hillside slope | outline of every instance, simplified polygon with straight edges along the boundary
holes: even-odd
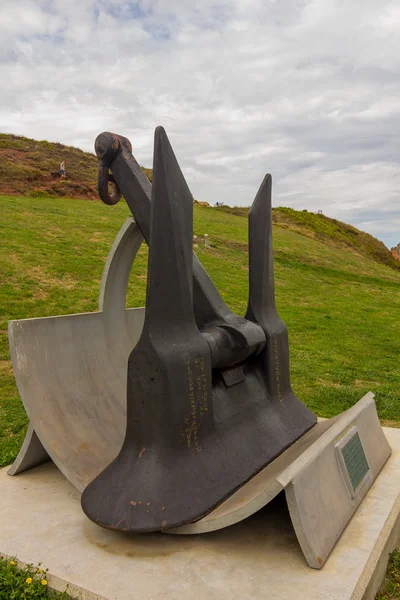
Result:
[[[58,143],[32,140],[24,137],[7,134],[0,134],[0,194],[27,195],[34,197],[44,197],[55,196],[97,199],[97,159],[95,155]],[[349,225],[322,215],[318,215],[304,211],[298,211],[288,208],[278,208],[273,210],[273,218],[275,224],[315,239],[319,239],[333,246],[346,248],[396,269],[400,269],[400,263],[384,244],[372,236]],[[248,207],[233,207],[223,206],[218,208],[208,209],[247,217]],[[67,179],[60,179],[58,171],[61,160],[66,160]],[[142,167],[151,181],[152,170]]]
[[[400,269],[400,264],[393,251],[392,252],[380,241],[371,235],[352,226],[322,214],[311,213],[306,210],[300,211],[285,207],[273,208],[273,221],[277,226],[289,229],[311,238],[320,240],[331,245],[346,248],[353,252],[363,255],[395,269]],[[247,218],[249,207],[233,207],[223,206],[215,210]]]
[[[76,148],[46,141],[38,141],[20,136],[0,133],[0,194],[9,194],[16,195],[25,194],[34,197],[63,196],[82,198],[97,199],[97,168],[98,162],[96,156]],[[59,175],[59,164],[65,160],[67,176],[62,180]],[[145,169],[146,174],[151,176],[151,170]]]
[[[28,194],[40,196],[46,196],[51,195],[60,196],[96,198],[97,160],[96,156],[62,144],[35,140],[7,134],[0,134],[0,193],[13,194]],[[67,175],[66,179],[61,180],[59,176],[59,165],[62,160],[66,161]]]
[[[400,273],[365,257],[302,235],[290,229],[274,226],[275,277],[278,309],[289,329],[292,378],[295,392],[317,414],[328,417],[345,410],[370,390],[375,393],[380,417],[393,425],[400,424],[400,372],[397,365],[400,352]],[[115,236],[130,211],[124,201],[111,208],[100,202],[87,202],[76,199],[0,196],[0,464],[7,464],[14,458],[23,438],[27,421],[15,384],[8,350],[7,325],[8,320],[97,310],[100,281],[106,257]],[[195,206],[194,233],[199,237],[209,234],[210,248],[199,244],[196,252],[229,306],[238,314],[245,314],[247,299],[247,221],[241,217]],[[133,266],[127,300],[128,306],[141,306],[145,303],[147,248],[143,245]]]

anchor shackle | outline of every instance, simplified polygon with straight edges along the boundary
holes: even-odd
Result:
[[[98,171],[98,190],[101,200],[108,205],[115,205],[120,201],[122,194],[118,187],[114,177],[109,172],[112,163],[114,159],[122,150],[121,140],[128,149],[133,150],[130,142],[127,138],[108,132],[104,132],[95,139],[95,148],[96,154],[99,160]],[[110,193],[109,186],[110,182],[114,184],[114,190]]]

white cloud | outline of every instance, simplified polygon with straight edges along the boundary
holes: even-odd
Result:
[[[266,170],[274,176],[274,203],[317,210],[366,228],[392,246],[400,240],[400,181],[399,177],[400,83],[400,14],[396,0],[278,0],[206,0],[191,2],[184,0],[145,0],[141,1],[99,0],[19,0],[0,8],[0,76],[4,85],[0,99],[0,130],[58,141],[91,150],[95,136],[103,130],[112,130],[130,137],[139,163],[151,165],[154,126],[164,124],[195,197],[213,202],[220,200],[232,204],[250,204]]]

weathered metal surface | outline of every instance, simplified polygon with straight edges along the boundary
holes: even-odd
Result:
[[[99,160],[98,169],[98,189],[100,197],[105,204],[114,205],[118,203],[122,196],[122,195],[112,175],[109,174],[109,167],[116,152],[118,152],[120,147],[120,137],[124,140],[127,146],[132,150],[130,143],[126,138],[123,138],[114,134],[109,134],[112,136],[108,138],[108,146],[104,147],[100,144],[96,145],[96,149]],[[114,184],[114,188],[112,192],[110,192],[109,185],[110,181]]]
[[[203,517],[279,455],[315,424],[316,418],[294,395],[290,386],[286,327],[277,315],[274,298],[271,228],[271,179],[267,176],[258,193],[250,215],[250,299],[246,318],[235,315],[226,307],[212,282],[197,259],[192,259],[192,198],[164,130],[158,127],[155,136],[153,190],[133,158],[124,137],[115,150],[115,135],[105,134],[96,140],[102,156],[115,156],[109,165],[119,188],[124,195],[150,248],[145,320],[141,336],[130,356],[128,366],[127,424],[125,440],[119,455],[85,490],[82,497],[82,507],[90,519],[105,527],[135,532],[156,531],[183,525]],[[240,367],[240,372],[232,373],[234,367]]]
[[[320,421],[294,444],[207,516],[193,523],[167,531],[174,534],[194,534],[214,531],[241,521],[259,510],[284,490],[294,529],[306,559],[310,567],[321,569],[341,534],[391,454],[391,449],[380,424],[373,395],[370,391],[347,411],[331,419]],[[349,440],[356,439],[357,449],[353,458],[358,458],[362,454],[363,469],[352,483],[345,462],[340,460],[341,450],[349,445]],[[372,502],[376,501],[375,493]]]
[[[379,422],[373,394],[369,392],[347,411],[330,419],[321,420],[288,449],[233,494],[213,511],[198,521],[164,532],[175,534],[195,534],[213,531],[229,526],[245,519],[263,507],[282,491],[286,491],[289,509],[299,538],[310,566],[321,569],[322,564],[321,553],[326,558],[349,519],[390,455],[390,448]],[[346,480],[340,463],[337,459],[337,448],[356,427],[361,426],[363,441],[367,448],[371,462],[370,480],[361,485],[357,493],[349,493]],[[302,484],[301,479],[306,471],[309,479],[306,484]],[[299,519],[304,523],[308,521],[307,527],[300,527]],[[317,520],[324,526],[314,527]],[[307,550],[314,546],[314,551],[310,554]],[[298,509],[302,504],[303,508],[301,516]],[[318,553],[315,545],[321,546]]]
[[[99,194],[104,203],[110,205],[114,205],[118,203],[122,196],[122,195],[115,183],[114,179],[109,174],[108,167],[102,167],[99,162],[98,175],[98,186]],[[110,181],[114,186],[113,192],[110,192],[109,185]]]

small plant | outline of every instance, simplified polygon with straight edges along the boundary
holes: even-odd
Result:
[[[390,556],[387,572],[380,590],[375,600],[400,600],[400,550],[397,550],[392,552]]]
[[[47,573],[47,569],[42,568],[40,564],[36,566],[30,564],[23,567],[19,566],[15,557],[12,558],[0,557],[0,600],[28,600],[54,598],[61,600],[70,600],[71,597],[65,592],[58,592],[51,591],[51,596],[48,588]]]

